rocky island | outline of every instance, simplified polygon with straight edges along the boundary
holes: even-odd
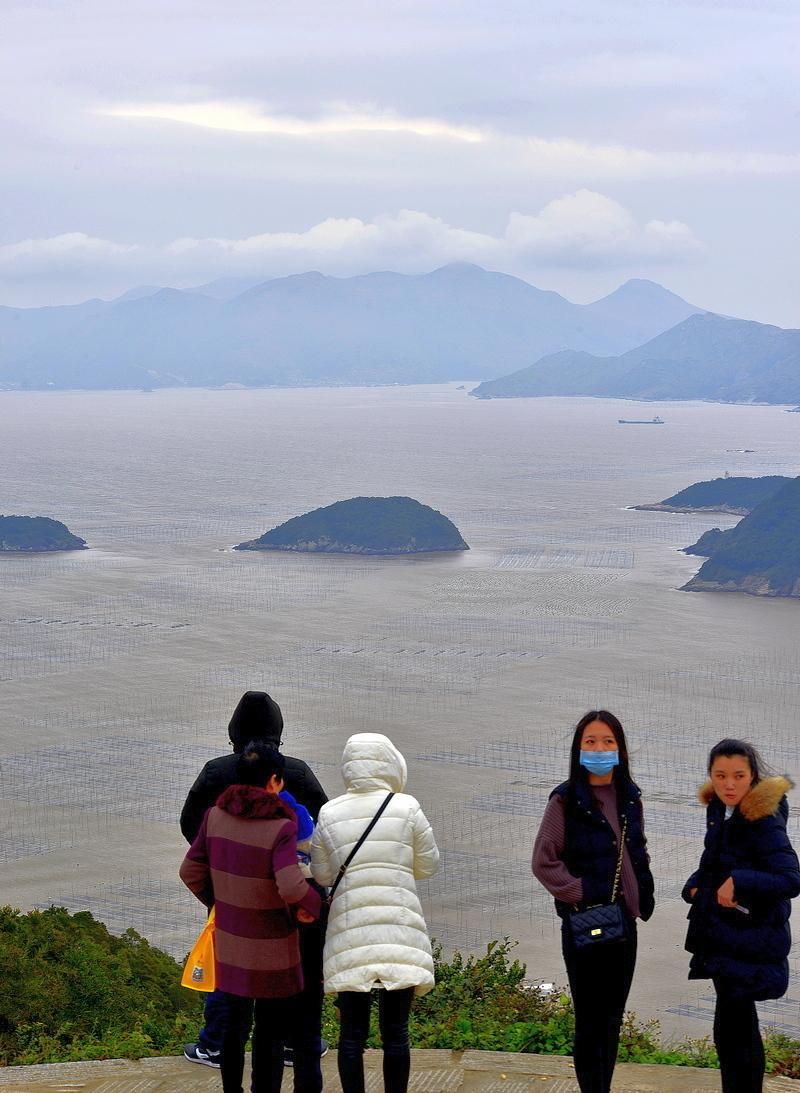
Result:
[[[678,513],[721,513],[745,516],[762,502],[772,496],[792,479],[784,476],[743,477],[728,476],[711,480],[695,483],[664,500],[657,503],[634,506],[638,511],[662,511]]]
[[[443,514],[409,497],[358,497],[344,500],[291,519],[267,532],[259,538],[238,544],[235,550],[286,551],[389,556],[421,553],[458,551],[470,549],[455,525]]]
[[[698,572],[683,588],[690,591],[727,591],[774,597],[800,598],[800,479],[783,476],[727,477],[695,483],[659,503],[635,506],[639,510],[705,514],[715,512],[743,516],[737,525],[728,529],[712,528],[704,532],[695,543],[683,549],[685,554],[707,558]]]
[[[37,516],[0,515],[0,553],[19,553],[50,552],[86,549],[87,545],[85,540],[71,533],[62,522],[45,517]]]
[[[708,553],[708,558],[699,571],[684,587],[692,591],[712,590],[745,592],[750,594],[775,597],[800,597],[800,477],[790,479],[775,493],[758,505],[733,528],[709,538],[713,533],[707,533],[691,551],[697,553]]]

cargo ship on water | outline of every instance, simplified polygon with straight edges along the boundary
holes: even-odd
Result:
[[[644,419],[640,420],[636,419],[618,419],[618,424],[656,425],[660,425],[665,423],[663,419],[658,416],[655,416],[651,419]]]

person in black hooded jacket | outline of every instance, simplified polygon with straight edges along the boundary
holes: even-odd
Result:
[[[284,724],[280,708],[267,692],[259,691],[247,691],[242,695],[229,722],[228,730],[233,752],[210,760],[205,764],[189,792],[181,813],[180,826],[184,836],[191,845],[198,832],[206,811],[215,804],[220,794],[235,782],[238,758],[246,744],[253,740],[263,740],[280,747]],[[286,788],[298,802],[307,808],[315,822],[323,804],[327,802],[325,791],[307,764],[302,759],[286,756],[285,778]]]
[[[242,695],[229,722],[228,731],[233,749],[232,753],[214,758],[206,763],[189,791],[180,816],[181,831],[188,842],[193,843],[208,809],[214,806],[222,792],[236,783],[240,754],[249,742],[259,740],[280,747],[284,724],[280,706],[265,691],[247,691]],[[322,975],[322,954],[324,931],[318,926],[301,929],[300,938],[304,983],[299,1049],[323,1053],[327,1048],[321,1037]],[[197,1042],[187,1044],[184,1049],[185,1058],[218,1069],[228,1013],[225,992],[215,991],[207,995],[204,1010],[204,1026],[200,1031]],[[328,796],[308,765],[301,759],[285,756],[285,789],[309,811],[315,822]],[[317,1068],[317,1081],[314,1087],[301,1093],[317,1093],[322,1087],[321,1069]],[[287,1051],[287,1062],[292,1052]]]
[[[707,808],[705,844],[699,866],[684,885],[683,898],[691,904],[686,947],[692,954],[689,979],[712,978],[717,996],[714,1023],[714,1038],[720,1063],[723,1093],[762,1093],[765,1060],[755,1001],[780,998],[788,989],[791,899],[800,893],[800,866],[787,834],[788,801],[785,795],[793,784],[783,776],[763,777],[763,761],[750,743],[726,738],[712,748],[708,762],[709,778],[698,795]]]

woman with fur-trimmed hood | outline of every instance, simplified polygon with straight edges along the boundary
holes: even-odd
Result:
[[[761,1093],[764,1070],[764,1054],[755,1002],[782,997],[788,989],[791,899],[800,893],[800,866],[787,834],[788,804],[786,794],[793,784],[785,777],[762,777],[763,761],[751,744],[727,738],[711,749],[708,764],[709,778],[698,795],[707,808],[705,845],[699,866],[685,884],[682,897],[691,904],[686,946],[691,955],[689,978],[712,978],[717,995],[713,1036],[720,1062],[723,1093]]]

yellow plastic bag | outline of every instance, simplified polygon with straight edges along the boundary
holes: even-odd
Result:
[[[215,907],[212,908],[207,921],[188,957],[185,965],[181,982],[183,986],[193,990],[204,992],[214,992],[216,982],[214,937],[215,921]]]

